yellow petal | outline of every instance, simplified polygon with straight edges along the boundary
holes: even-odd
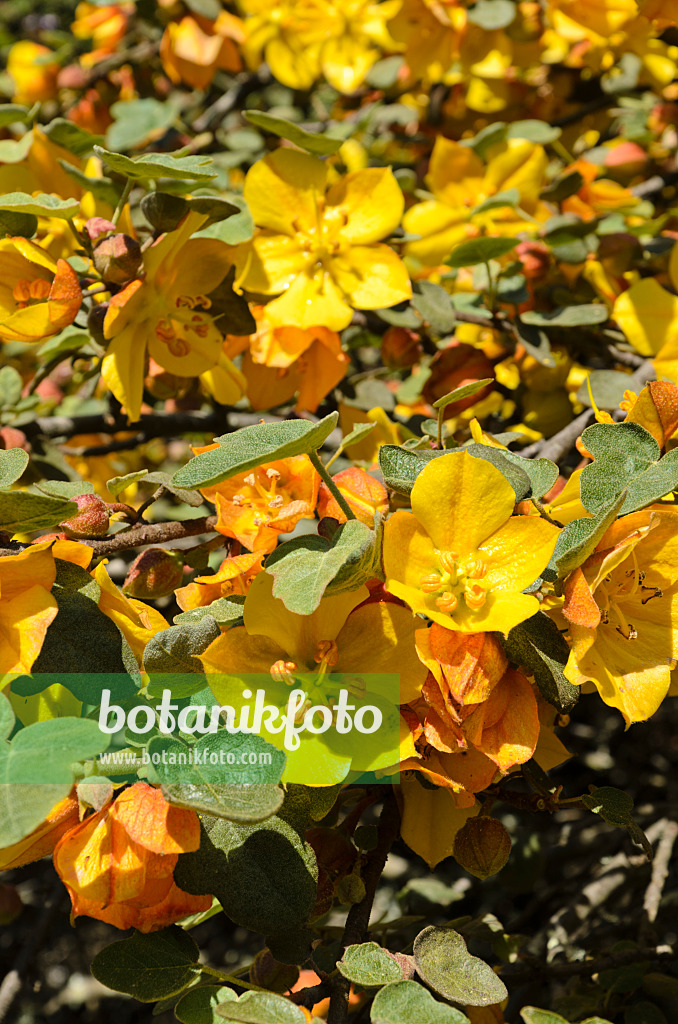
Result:
[[[265,294],[276,294],[288,288],[294,281],[309,265],[308,255],[302,249],[296,237],[262,230],[256,235],[246,251],[242,250],[242,254],[238,259],[239,281],[248,290]]]
[[[273,664],[280,660],[287,660],[287,651],[277,643],[268,637],[249,634],[244,626],[235,626],[215,639],[199,658],[205,672],[214,676],[207,680],[217,700],[223,703],[228,702],[232,695],[226,680],[219,679],[219,675],[243,675],[260,673],[267,676]]]
[[[429,574],[438,568],[433,541],[414,515],[404,510],[397,510],[386,522],[384,535],[383,554],[386,587],[392,594],[397,592],[393,589],[393,583],[404,584],[408,589],[413,587],[423,600],[423,593],[418,589],[421,577]],[[404,599],[412,606],[409,599],[403,597],[402,593],[397,593]]]
[[[492,589],[521,591],[537,579],[551,558],[559,533],[558,528],[544,520],[528,516],[513,516],[482,544],[479,550],[488,556],[488,568],[482,582]]]
[[[146,342],[148,335],[147,325],[142,324],[125,329],[110,342],[102,363],[102,376],[110,390],[126,409],[129,422],[138,422],[141,412],[141,408],[146,359]]]
[[[401,827],[401,838],[414,852],[423,858],[432,871],[443,859],[452,855],[456,835],[469,818],[478,813],[474,803],[469,807],[457,807],[453,793],[447,788],[428,789],[423,786],[414,777],[402,776],[401,787],[404,803]]]
[[[256,224],[284,234],[295,235],[294,221],[298,222],[301,229],[307,231],[317,226],[318,202],[324,195],[327,171],[325,164],[311,155],[295,150],[281,148],[253,165],[247,174],[244,187],[244,196]]]
[[[358,171],[343,177],[328,191],[326,199],[327,207],[326,216],[331,224],[333,215],[346,214],[347,222],[340,230],[341,237],[353,244],[366,245],[376,242],[392,233],[399,226],[404,207],[404,196],[390,168],[371,168]]]
[[[479,193],[485,172],[483,164],[472,148],[438,135],[435,141],[426,182],[436,196],[452,207],[469,205],[466,201]]]
[[[489,160],[486,175],[486,181],[492,191],[498,192],[513,188],[518,188],[522,199],[538,200],[549,160],[543,147],[522,139],[510,139],[499,147],[492,147],[487,155]]]
[[[411,495],[412,511],[429,535],[434,546],[440,550],[466,554],[476,549],[502,526],[511,515],[515,502],[515,492],[500,471],[487,461],[475,458],[467,452],[449,454],[432,460],[417,477]]]
[[[348,326],[352,318],[352,308],[346,302],[342,293],[329,274],[320,270],[314,275],[305,272],[299,274],[289,288],[279,297],[267,305],[266,314],[269,321],[274,327],[293,325],[304,329],[319,325],[323,325],[338,332]]]
[[[421,238],[407,243],[406,253],[430,266],[437,266],[445,260],[455,246],[469,237],[468,219],[469,211],[463,207],[453,207],[437,200],[428,200],[413,206],[404,214],[403,227],[408,234],[421,236]]]
[[[39,583],[24,589],[13,598],[9,598],[3,593],[0,611],[0,674],[15,672],[29,672],[40,652],[48,627],[56,616],[58,609],[57,602],[48,590]]]
[[[190,296],[209,295],[225,278],[233,262],[231,256],[229,247],[218,239],[197,238],[188,240],[178,253],[171,266],[171,280],[163,287],[169,296],[171,305],[175,297],[186,295]]]
[[[339,287],[354,307],[362,309],[375,309],[391,307],[412,297],[412,290],[409,275],[403,263],[394,251],[386,244],[375,244],[368,246],[352,246],[346,254],[335,258],[331,261],[330,272]]]
[[[368,72],[379,55],[379,51],[366,46],[362,38],[353,36],[347,32],[333,39],[328,40],[321,50],[322,71],[329,84],[340,93],[352,93],[362,84]]]
[[[368,678],[367,687],[370,691],[376,687],[378,692],[396,704],[406,704],[418,698],[428,670],[418,658],[414,644],[414,632],[418,625],[409,610],[391,602],[374,602],[355,609],[349,616],[337,638],[339,657],[335,671],[342,673],[392,673],[400,676],[400,686],[394,692],[391,686],[379,687],[376,678],[372,686]]]
[[[650,356],[657,354],[662,347],[669,343],[678,344],[678,297],[671,294],[660,286],[654,278],[648,278],[638,282],[617,298],[614,306],[613,317],[630,342],[641,355]]]

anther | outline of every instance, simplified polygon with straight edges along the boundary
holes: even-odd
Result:
[[[437,598],[435,602],[437,606],[442,612],[451,613],[457,608],[458,600],[456,596],[450,592],[446,592]]]
[[[464,594],[464,598],[468,607],[474,610],[478,610],[485,604],[487,596],[484,588],[478,583],[467,584]]]
[[[427,593],[435,593],[440,589],[441,583],[441,577],[437,574],[430,574],[421,577],[419,583],[421,590]]]

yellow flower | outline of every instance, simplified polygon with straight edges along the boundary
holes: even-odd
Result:
[[[647,719],[657,710],[669,687],[671,670],[678,652],[678,517],[674,511],[650,508],[621,518],[612,525],[587,561],[569,577],[565,587],[564,617],[568,620],[571,651],[565,674],[575,686],[592,680],[604,702],[620,711],[628,724]]]
[[[146,645],[156,633],[169,628],[169,624],[158,610],[143,601],[127,597],[119,591],[111,579],[105,567],[108,559],[103,559],[91,573],[101,589],[98,605],[101,611],[114,622],[130,645],[137,660],[141,663]]]
[[[81,305],[82,295],[75,272],[65,260],[55,260],[41,247],[28,239],[17,237],[0,240],[0,340],[11,341],[37,342],[58,332],[73,322]]]
[[[183,82],[195,89],[207,89],[218,70],[234,72],[241,70],[242,65],[236,44],[243,42],[244,36],[240,20],[223,10],[214,22],[205,18],[186,15],[178,22],[171,22],[164,32],[160,46],[160,55],[163,67],[169,78],[176,84]]]
[[[389,27],[395,39],[406,46],[406,61],[412,74],[428,83],[447,81],[450,70],[461,55],[461,46],[467,22],[467,10],[456,3],[441,3],[436,0],[404,0],[401,8]]]
[[[245,23],[247,38],[245,53],[250,67],[256,70],[265,59],[277,80],[293,89],[309,89],[321,74],[338,92],[351,93],[361,85],[373,64],[380,58],[382,49],[392,50],[397,48],[386,27],[386,22],[395,15],[400,5],[400,0],[387,0],[381,3],[370,0],[280,0],[275,5],[265,0],[240,0],[240,8],[247,17]]]
[[[80,56],[80,64],[84,67],[91,67],[106,56],[115,52],[118,45],[126,33],[129,19],[134,11],[134,3],[111,4],[102,6],[82,0],[75,10],[75,19],[71,25],[71,33],[78,39],[91,40],[93,50]]]
[[[244,602],[244,626],[235,626],[214,640],[200,658],[211,689],[219,703],[236,707],[244,702],[257,677],[265,682],[266,702],[284,709],[292,687],[303,689],[311,705],[332,706],[342,688],[352,687],[349,691],[356,699],[382,707],[385,731],[388,711],[399,720],[398,704],[415,700],[420,694],[427,670],[418,659],[414,644],[415,621],[406,609],[392,601],[371,601],[366,587],[323,598],[310,616],[289,612],[281,600],[273,596],[273,577],[264,571],[255,578]],[[287,764],[283,781],[325,786],[343,780],[351,767],[362,772],[392,765],[395,752],[377,731],[372,742],[367,736],[344,738],[331,728],[327,733],[305,737],[297,750],[287,751]],[[265,738],[275,745],[282,744],[282,737],[266,731]],[[392,674],[400,675],[400,687],[394,692]]]
[[[640,280],[619,296],[614,304],[613,317],[630,342],[641,355],[653,358],[656,374],[678,383],[678,297],[662,287],[653,277]],[[670,280],[674,288],[678,288],[678,245],[674,245],[669,266]]]
[[[512,515],[516,494],[497,468],[465,452],[444,455],[430,462],[418,476],[411,493],[412,514],[398,510],[386,523],[384,542],[384,565],[387,590],[406,602],[414,612],[423,614],[441,625],[466,632],[497,631],[507,634],[512,627],[539,611],[536,597],[522,593],[540,574],[549,561],[557,539],[558,529],[542,519]]]
[[[140,416],[147,353],[169,373],[185,377],[200,376],[220,403],[232,404],[239,399],[244,388],[244,378],[223,352],[223,335],[209,311],[211,304],[209,296],[222,282],[231,266],[228,247],[217,239],[191,239],[191,235],[204,224],[205,216],[191,212],[177,230],[166,234],[143,255],[144,278],[134,281],[112,298],[104,325],[104,334],[110,341],[102,366],[102,374],[111,391],[126,408],[129,421],[134,423]]]
[[[407,233],[421,236],[420,240],[408,242],[406,252],[426,265],[437,266],[445,259],[456,244],[485,230],[489,234],[514,234],[519,230],[528,230],[529,222],[521,218],[509,207],[498,208],[473,217],[472,210],[492,195],[514,188],[520,192],[520,205],[529,215],[538,212],[539,194],[544,183],[548,161],[544,148],[526,140],[511,139],[490,148],[486,167],[471,148],[439,136],[434,145],[426,182],[435,198],[415,205],[406,212],[403,219],[403,227]]]
[[[42,102],[55,98],[57,91],[57,76],[60,66],[58,60],[51,60],[55,55],[52,50],[40,44],[27,40],[23,40],[11,45],[7,59],[7,71],[14,85],[14,92],[12,98],[15,103],[31,105],[37,102]]]
[[[327,190],[327,164],[307,154],[289,149],[279,149],[249,169],[243,192],[256,224],[261,228],[252,243],[239,249],[239,257],[244,263],[242,285],[252,291],[267,295],[281,295],[266,307],[267,318],[273,326],[291,325],[305,329],[319,325],[338,331],[350,324],[353,308],[374,309],[392,306],[411,297],[411,285],[405,266],[393,250],[378,241],[392,233],[400,223],[404,202],[400,189],[389,167],[367,169],[344,176]]]
[[[57,573],[51,546],[51,540],[29,546],[18,554],[0,558],[0,676],[7,673],[29,673],[40,652],[48,628],[59,610],[51,591]]]
[[[617,32],[639,12],[636,0],[550,0],[547,9],[554,28],[567,38],[571,33],[579,31],[582,38],[603,37],[607,38]]]

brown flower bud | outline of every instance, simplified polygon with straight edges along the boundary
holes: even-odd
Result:
[[[551,262],[551,255],[547,246],[539,241],[523,241],[517,246],[515,252],[516,258],[522,263],[523,273],[526,279],[532,281],[539,281],[547,275]]]
[[[455,837],[453,855],[459,864],[469,873],[481,879],[497,874],[507,862],[511,848],[511,841],[505,826],[497,820],[486,816],[477,816],[469,819]]]
[[[62,521],[59,525],[66,535],[73,539],[91,539],[105,536],[109,526],[109,511],[105,502],[98,496],[94,494],[83,494],[71,499],[78,506],[79,512],[67,520]]]
[[[144,215],[151,225],[157,230],[163,232],[174,230],[189,211],[189,205],[184,198],[161,192],[155,192],[145,195],[141,202],[141,208]]]
[[[116,284],[125,284],[138,275],[142,262],[142,256],[139,244],[136,240],[125,234],[115,234],[107,237],[97,244],[93,254],[94,266],[105,282]]]
[[[409,368],[419,361],[423,352],[419,334],[406,328],[392,326],[387,329],[382,339],[381,348],[381,357],[384,364],[390,368]]]
[[[275,959],[269,949],[266,947],[257,953],[250,968],[249,974],[250,982],[255,985],[279,993],[285,992],[293,987],[299,976],[299,968],[295,966],[281,963]]]
[[[88,314],[87,321],[87,326],[92,339],[104,347],[106,343],[104,333],[104,321],[110,304],[106,302],[93,305]]]
[[[364,899],[366,892],[365,885],[362,879],[356,874],[349,874],[338,881],[335,886],[337,898],[341,904],[354,904],[359,903]]]
[[[183,582],[183,560],[178,553],[161,548],[149,548],[136,557],[130,568],[121,590],[128,596],[143,599],[153,599],[166,596],[172,593]]]

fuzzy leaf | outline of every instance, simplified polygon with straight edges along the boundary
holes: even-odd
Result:
[[[402,979],[402,973],[399,965],[390,955],[375,942],[367,942],[362,944],[347,946],[342,959],[337,963],[337,967],[342,975],[351,981],[363,987],[379,987]]]
[[[130,937],[113,943],[102,950],[95,956],[91,966],[92,974],[99,982],[115,991],[127,993],[142,1002],[154,1002],[179,993],[200,976],[199,949],[192,937],[175,925],[168,929],[147,934],[136,932]]]
[[[429,991],[417,982],[408,980],[400,980],[387,985],[376,994],[371,1010],[371,1024],[468,1024],[468,1018],[459,1010],[436,1001]]]
[[[471,955],[462,936],[451,928],[429,926],[419,933],[414,943],[414,956],[417,972],[424,981],[440,995],[447,1000],[471,1006],[485,1006],[502,1001],[508,994],[503,982],[485,962]]]

